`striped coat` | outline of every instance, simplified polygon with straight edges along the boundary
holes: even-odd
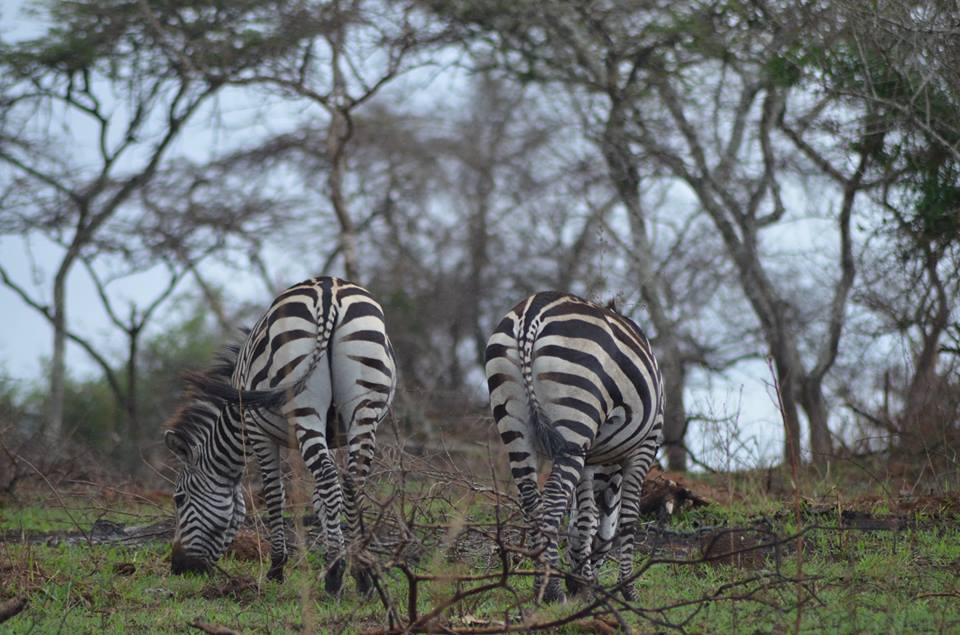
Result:
[[[660,371],[647,338],[635,323],[613,310],[562,292],[541,292],[519,303],[503,318],[488,341],[486,352],[486,372],[493,414],[509,458],[512,477],[519,490],[524,512],[534,527],[534,538],[543,549],[548,569],[542,595],[546,601],[563,600],[558,579],[548,572],[558,566],[558,527],[573,493],[577,490],[578,533],[584,532],[583,539],[574,541],[572,556],[575,573],[590,579],[593,575],[590,550],[599,520],[593,476],[598,469],[617,474],[621,489],[618,530],[621,542],[621,579],[630,575],[633,549],[632,531],[638,516],[641,483],[654,460],[662,435],[663,392]],[[538,486],[537,475],[547,461],[551,468],[542,492]],[[625,586],[625,594],[632,595],[632,587]]]
[[[279,457],[282,445],[298,449],[315,481],[314,505],[323,525],[328,558],[326,588],[330,593],[340,592],[349,542],[357,541],[361,532],[361,496],[375,447],[375,430],[386,414],[396,388],[396,368],[392,346],[386,333],[382,308],[363,287],[335,278],[318,276],[295,285],[281,293],[253,327],[240,347],[228,350],[219,364],[208,372],[190,376],[189,405],[180,412],[165,434],[167,445],[182,460],[175,493],[178,520],[172,560],[173,572],[207,569],[224,553],[243,515],[240,479],[248,450],[255,455],[261,470],[271,538],[271,566],[267,577],[282,580],[287,551],[282,509],[284,491]],[[342,483],[331,453],[335,447],[347,448],[347,468]],[[361,565],[353,569],[361,592],[369,591],[369,573]],[[346,516],[349,541],[341,531],[341,514]]]

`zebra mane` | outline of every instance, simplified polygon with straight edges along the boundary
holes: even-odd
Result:
[[[237,363],[240,347],[239,343],[229,343],[218,352],[210,366],[203,371],[188,371],[182,375],[187,387],[183,395],[184,403],[165,424],[165,429],[175,430],[194,443],[198,443],[204,436],[204,432],[213,426],[224,404],[224,400],[205,387],[209,384],[228,384],[230,380]]]
[[[631,318],[622,312],[617,305],[617,297],[613,297],[606,302],[602,307],[610,311],[611,311],[621,318],[624,323],[644,339],[647,339],[647,336],[643,329]]]

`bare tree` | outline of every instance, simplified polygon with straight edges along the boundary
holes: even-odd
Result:
[[[3,234],[41,233],[64,250],[53,277],[50,299],[33,297],[3,270],[3,282],[50,322],[54,331],[47,433],[56,439],[62,428],[66,340],[71,337],[67,316],[67,281],[77,261],[95,258],[95,242],[105,226],[154,175],[187,122],[217,89],[218,83],[198,81],[181,72],[178,61],[159,51],[134,14],[97,3],[67,3],[51,5],[51,23],[58,25],[39,38],[5,46],[0,53],[0,71],[5,78],[0,105],[0,159],[25,192],[17,205],[4,206],[1,223]],[[75,145],[82,151],[66,153],[61,148]]]
[[[402,74],[424,62],[416,54],[436,39],[431,24],[421,20],[411,4],[362,0],[335,0],[316,2],[277,0],[271,2],[254,4],[233,15],[224,30],[242,41],[249,33],[249,25],[255,21],[262,32],[253,46],[241,46],[237,56],[244,61],[259,50],[268,49],[272,55],[242,71],[235,67],[226,67],[197,44],[203,54],[188,56],[193,73],[236,86],[257,86],[319,107],[327,117],[321,128],[310,125],[314,132],[322,134],[322,146],[316,147],[317,157],[323,159],[323,171],[310,175],[310,180],[326,182],[325,196],[339,227],[339,251],[347,278],[359,279],[358,226],[362,222],[350,205],[347,165],[356,112]],[[154,25],[160,35],[179,27],[156,20]]]
[[[675,315],[666,305],[667,283],[656,275],[658,247],[651,237],[652,214],[643,202],[644,179],[642,147],[630,135],[638,106],[648,93],[647,70],[654,52],[668,48],[679,39],[679,35],[655,28],[655,15],[643,6],[597,5],[569,2],[517,3],[505,10],[498,3],[466,2],[431,5],[440,14],[471,35],[478,30],[496,35],[496,42],[488,48],[482,38],[477,48],[480,67],[492,66],[510,73],[516,79],[564,87],[581,101],[582,131],[596,146],[605,162],[608,180],[627,216],[629,236],[623,255],[630,261],[643,304],[656,332],[654,341],[667,389],[664,434],[670,468],[683,470],[686,466],[683,438],[687,420],[683,389],[688,365],[703,362],[703,346],[687,346],[694,338],[682,328],[679,310]]]

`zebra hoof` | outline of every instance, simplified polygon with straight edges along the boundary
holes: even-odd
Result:
[[[543,602],[546,604],[557,604],[566,602],[566,597],[563,591],[560,587],[559,580],[554,578],[547,586],[544,590],[543,597]]]
[[[628,583],[622,587],[621,592],[622,595],[627,602],[636,602],[638,599],[638,595],[636,589],[632,583]]]
[[[565,574],[565,580],[567,593],[572,596],[582,596],[586,597],[590,595],[598,583],[596,576],[584,573],[576,574]]]
[[[266,575],[267,580],[275,581],[279,583],[284,583],[284,567],[286,560],[286,556],[279,556],[271,555],[271,565]]]
[[[338,595],[342,589],[344,572],[346,568],[346,564],[344,558],[338,558],[334,563],[329,566],[325,576],[325,591],[331,595]]]
[[[364,566],[360,567],[355,567],[353,574],[356,582],[358,594],[363,597],[370,597],[374,591],[373,575],[369,567]]]
[[[581,584],[577,577],[571,574],[565,574],[565,583],[567,591],[570,595],[576,595],[584,589],[584,585]]]
[[[283,583],[285,578],[284,579],[284,575],[283,564],[278,566],[271,566],[268,571],[266,575],[267,580],[275,581],[279,583]]]

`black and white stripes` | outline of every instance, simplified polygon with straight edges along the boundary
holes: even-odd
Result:
[[[518,488],[525,515],[535,528],[537,544],[543,547],[548,570],[543,596],[547,602],[563,599],[558,578],[548,573],[558,565],[558,528],[572,494],[577,491],[577,539],[572,542],[571,555],[576,573],[590,580],[593,576],[593,564],[607,549],[615,531],[620,541],[620,578],[630,575],[633,550],[633,528],[638,516],[641,484],[655,457],[661,439],[663,394],[659,368],[646,337],[635,323],[615,311],[568,294],[543,291],[519,303],[501,321],[486,345],[486,370],[493,414],[509,456],[511,473]],[[542,494],[538,485],[538,472],[547,460],[552,463]],[[603,515],[597,505],[598,493],[605,508]]]
[[[172,563],[174,572],[207,569],[222,555],[235,533],[244,512],[240,482],[247,450],[253,450],[261,469],[270,529],[272,565],[268,577],[282,580],[287,551],[282,514],[283,494],[279,450],[282,445],[298,448],[316,483],[313,502],[323,525],[328,557],[327,590],[334,593],[341,589],[347,546],[341,527],[341,514],[345,512],[349,540],[356,540],[361,528],[361,495],[373,455],[376,428],[386,414],[396,388],[396,366],[381,307],[364,288],[335,278],[317,277],[292,286],[278,296],[250,332],[242,346],[228,351],[215,369],[191,378],[191,403],[180,412],[165,436],[168,447],[184,462],[174,491],[178,520]],[[347,447],[347,468],[342,485],[330,450]],[[360,566],[354,569],[361,592],[368,590],[370,580]]]
[[[381,307],[363,287],[323,276],[293,286],[277,297],[240,346],[227,349],[213,369],[190,377],[190,400],[164,435],[167,445],[182,461],[174,495],[178,520],[172,560],[173,572],[209,569],[228,547],[246,513],[240,483],[248,452],[255,455],[261,470],[271,538],[270,579],[282,579],[287,553],[279,447],[297,448],[315,480],[314,504],[323,526],[328,558],[327,591],[340,591],[349,546],[361,536],[361,495],[373,456],[375,430],[386,414],[396,388],[396,366]],[[659,368],[646,337],[635,323],[615,311],[562,292],[543,292],[525,299],[505,316],[487,342],[485,362],[492,411],[506,450],[525,516],[532,526],[533,548],[542,548],[546,565],[540,589],[546,602],[564,599],[558,579],[560,522],[572,498],[575,502],[569,554],[574,575],[567,579],[570,587],[595,580],[596,565],[617,541],[619,548],[621,582],[630,576],[641,486],[661,441],[664,399]],[[342,483],[331,450],[346,447],[347,465]],[[368,591],[372,583],[367,568],[354,564],[359,590]],[[632,585],[624,585],[624,593],[632,599]],[[341,527],[341,514],[346,516],[346,537]],[[547,476],[541,491],[540,472]]]

